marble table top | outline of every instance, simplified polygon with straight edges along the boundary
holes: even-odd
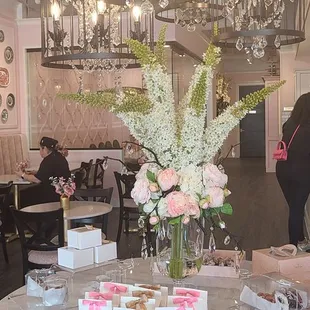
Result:
[[[28,185],[32,183],[23,179],[18,177],[17,175],[13,174],[7,174],[5,175],[0,175],[0,184],[7,184],[11,181],[13,181],[13,184],[16,185]]]
[[[86,218],[100,216],[109,213],[112,209],[112,205],[105,203],[101,202],[83,201],[70,201],[70,210],[64,210],[64,219],[67,220],[83,219]],[[21,211],[28,212],[43,212],[52,211],[56,210],[60,208],[60,202],[53,202],[51,203],[47,203],[34,205],[21,209]]]
[[[140,258],[123,261],[116,260],[94,268],[79,271],[77,270],[73,272],[60,271],[58,276],[68,278],[69,288],[69,301],[63,309],[78,309],[77,304],[79,298],[83,298],[86,291],[92,291],[99,285],[99,281],[111,281],[132,284],[138,283],[155,284],[159,284],[169,287],[169,294],[172,294],[173,282],[169,278],[152,272],[150,267],[152,264],[150,259],[144,260]],[[241,286],[241,280],[238,278],[224,278],[200,276],[198,275],[185,280],[184,286],[208,291],[208,310],[237,310],[247,310],[252,308],[240,303],[239,299]],[[41,310],[46,309],[42,304],[42,298],[26,297],[26,288],[24,286],[10,294],[0,301],[0,310],[25,310],[32,309]],[[117,278],[113,278],[116,274]]]

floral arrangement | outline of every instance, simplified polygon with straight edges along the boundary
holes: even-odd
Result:
[[[23,160],[25,161],[21,161],[21,162],[16,164],[16,170],[18,171],[25,172],[26,169],[29,168],[29,161],[27,160]]]
[[[50,178],[51,182],[51,185],[55,187],[55,192],[61,196],[69,197],[73,195],[76,188],[76,185],[74,181],[74,175],[72,174],[66,181],[65,178],[61,177],[52,177]]]
[[[174,240],[175,250],[170,262],[170,276],[174,278],[182,278],[181,249],[181,225],[188,223],[192,219],[196,220],[203,217],[211,220],[212,225],[226,231],[226,225],[219,214],[232,214],[232,208],[229,203],[225,203],[225,199],[230,193],[227,187],[228,177],[211,162],[230,132],[250,110],[285,83],[281,81],[249,95],[228,107],[225,111],[206,126],[206,119],[207,111],[206,104],[210,90],[215,68],[220,61],[221,49],[211,43],[203,57],[203,62],[197,66],[185,96],[179,105],[175,105],[172,82],[165,65],[165,53],[164,49],[166,27],[162,27],[154,52],[141,43],[135,40],[128,40],[127,43],[141,63],[147,90],[147,96],[131,89],[113,90],[97,93],[60,95],[62,98],[108,109],[119,117],[128,127],[131,133],[140,144],[148,160],[136,176],[136,181],[131,195],[139,208],[142,215],[153,225],[157,225],[161,219],[166,219],[170,224],[178,227]]]
[[[231,80],[226,77],[225,75],[218,73],[216,76],[216,99],[217,111],[217,115],[219,115],[230,105],[231,99],[229,95],[230,84]]]
[[[136,202],[144,212],[152,217],[152,222],[156,222],[154,216],[161,218],[167,216],[173,218],[180,217],[186,222],[189,216],[199,217],[204,210],[221,207],[224,212],[231,213],[231,208],[224,204],[224,199],[229,193],[226,187],[227,176],[210,163],[220,148],[230,132],[249,111],[270,94],[283,85],[284,81],[279,82],[249,95],[229,107],[206,127],[205,121],[207,112],[206,104],[215,68],[220,61],[221,49],[211,43],[203,57],[203,62],[197,66],[189,86],[188,92],[178,106],[174,106],[174,97],[171,78],[167,72],[164,54],[165,36],[166,26],[161,29],[154,53],[142,43],[135,40],[128,40],[128,45],[140,61],[148,91],[146,95],[132,89],[124,89],[119,92],[112,90],[98,93],[76,94],[62,94],[62,98],[76,101],[94,106],[103,106],[120,117],[129,128],[131,133],[140,143],[149,161],[147,164],[143,165],[137,179],[132,195]]]

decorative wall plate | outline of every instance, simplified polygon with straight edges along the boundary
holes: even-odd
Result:
[[[6,87],[8,86],[10,81],[9,80],[9,73],[7,69],[5,68],[0,67],[0,87]]]
[[[2,123],[6,123],[8,119],[8,110],[7,109],[3,109],[1,113],[1,119]]]
[[[7,97],[6,101],[8,108],[12,109],[15,105],[15,97],[11,92]]]
[[[5,38],[4,33],[1,29],[0,31],[0,42],[3,42]]]
[[[7,64],[8,64],[12,63],[14,56],[14,54],[12,49],[9,45],[8,48],[7,46],[4,52],[4,57]]]

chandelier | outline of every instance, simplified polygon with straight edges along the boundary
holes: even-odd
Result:
[[[284,45],[294,44],[305,40],[305,34],[302,28],[305,20],[306,14],[305,5],[304,1],[290,0],[226,0],[222,13],[224,20],[217,22],[219,27],[219,34],[215,39],[216,44],[222,47],[235,48],[239,51],[244,51],[250,64],[252,56],[259,59],[265,56],[265,49],[269,48],[279,48]]]
[[[91,73],[95,71],[103,73],[117,72],[119,73],[126,68],[130,68],[139,67],[139,64],[127,45],[125,40],[132,38],[144,43],[153,49],[154,45],[154,21],[152,12],[143,10],[139,3],[132,5],[132,1],[114,0],[41,0],[41,40],[42,66],[53,68],[69,69],[73,69],[83,73],[86,72]]]
[[[197,25],[206,26],[212,21],[222,19],[222,11],[224,8],[222,0],[159,0],[157,5],[155,9],[155,16],[158,20],[169,23],[174,23],[182,27],[186,27],[187,30],[191,32],[195,31]]]

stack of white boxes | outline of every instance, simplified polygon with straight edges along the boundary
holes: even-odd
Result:
[[[58,264],[71,269],[75,269],[91,265],[95,263],[99,264],[109,260],[117,258],[117,247],[115,242],[110,241],[106,240],[102,240],[102,236],[101,229],[85,226],[87,227],[82,227],[68,230],[67,234],[68,246],[58,249]]]

